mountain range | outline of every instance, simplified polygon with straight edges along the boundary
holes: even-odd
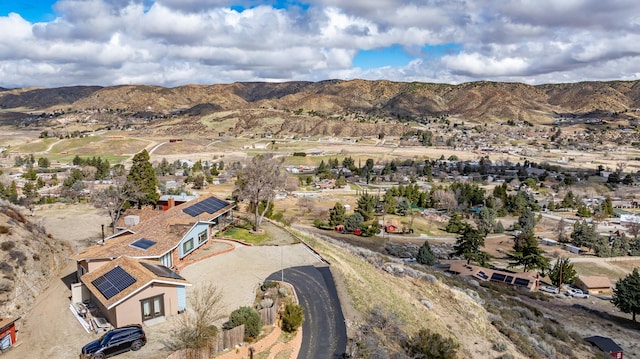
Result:
[[[171,88],[144,85],[98,86],[80,86],[53,88],[0,89],[0,115],[6,119],[50,111],[116,110],[122,113],[140,113],[169,114],[176,113],[199,114],[217,111],[247,109],[273,109],[311,113],[323,116],[331,116],[357,113],[367,116],[407,119],[423,119],[439,115],[446,115],[479,122],[512,120],[536,123],[551,123],[556,118],[566,116],[591,116],[617,118],[624,113],[626,118],[637,118],[640,113],[640,81],[581,82],[577,83],[534,85],[481,81],[456,85],[431,83],[352,80],[327,80],[318,82],[301,82],[265,83],[251,82],[209,85],[188,85]]]

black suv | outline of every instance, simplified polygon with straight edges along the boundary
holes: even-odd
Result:
[[[105,333],[102,337],[87,344],[82,349],[80,358],[102,359],[131,350],[136,351],[146,344],[146,336],[141,325],[131,325],[111,330]]]

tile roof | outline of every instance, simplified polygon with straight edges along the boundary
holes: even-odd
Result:
[[[142,262],[146,262],[159,265],[158,261],[150,261],[140,260],[126,256],[122,256],[84,275],[80,279],[94,296],[98,300],[109,310],[114,306],[137,292],[153,282],[159,282],[180,285],[191,285],[186,279],[171,278],[158,276],[141,264]],[[108,299],[96,287],[92,282],[96,279],[104,275],[116,267],[119,267],[133,277],[136,281],[115,295]]]
[[[176,247],[185,234],[198,222],[209,221],[231,210],[236,205],[232,203],[212,214],[204,213],[194,217],[188,214],[182,210],[214,196],[202,196],[197,199],[161,212],[120,233],[107,240],[102,244],[95,245],[87,248],[81,252],[70,256],[71,259],[77,260],[115,258],[124,255],[140,258],[158,258]],[[131,246],[131,243],[144,237],[157,243],[145,250]]]

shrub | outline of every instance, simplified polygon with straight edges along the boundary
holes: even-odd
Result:
[[[245,325],[245,340],[255,338],[259,335],[263,325],[262,321],[261,316],[256,310],[250,307],[245,306],[237,309],[231,313],[229,320],[225,325],[225,329],[231,329],[243,324]]]
[[[451,338],[445,338],[438,333],[432,333],[429,329],[423,328],[418,331],[415,336],[409,339],[406,345],[406,351],[411,357],[420,358],[420,357],[438,359],[452,359],[456,358],[457,350],[460,345]]]
[[[302,324],[304,320],[304,312],[302,306],[295,303],[287,303],[284,308],[281,314],[282,322],[282,329],[286,332],[290,333],[296,331]]]
[[[2,251],[7,251],[13,249],[15,246],[15,242],[10,240],[5,242],[4,242],[0,244],[0,249],[4,250]]]
[[[270,308],[272,307],[274,303],[273,299],[269,298],[265,298],[260,301],[260,308]]]
[[[9,251],[9,257],[13,260],[15,260],[19,266],[23,266],[24,265],[27,258],[25,254],[22,251],[13,249]]]
[[[503,342],[494,342],[492,348],[493,350],[499,352],[503,352],[507,350],[507,344]]]
[[[2,225],[0,225],[0,234],[10,234],[10,232],[11,232],[9,227]]]

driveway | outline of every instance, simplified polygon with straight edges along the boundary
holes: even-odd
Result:
[[[303,359],[310,358],[342,358],[346,350],[347,339],[345,321],[341,309],[334,281],[328,266],[322,265],[318,266],[305,266],[288,268],[281,272],[274,273],[267,279],[280,281],[283,276],[285,281],[290,283],[295,287],[300,305],[304,308],[305,320],[302,327],[302,343],[298,357]]]
[[[211,281],[222,291],[224,312],[228,314],[239,307],[253,305],[256,290],[266,279],[269,275],[284,268],[322,263],[319,257],[302,244],[281,246],[247,246],[237,245],[234,251],[215,256],[190,265],[179,273],[194,284],[186,289],[188,293],[206,281]],[[18,345],[1,356],[8,358],[23,358],[44,357],[52,359],[78,358],[81,346],[100,336],[93,333],[86,333],[69,310],[70,290],[58,275],[51,279],[47,288],[37,299],[32,309],[19,322]],[[138,352],[129,352],[116,357],[120,359],[165,358],[169,354],[164,347],[165,340],[171,336],[175,321],[178,317],[168,317],[166,322],[145,328],[149,338],[149,343]],[[62,272],[63,276],[75,272],[75,263],[70,262]]]

